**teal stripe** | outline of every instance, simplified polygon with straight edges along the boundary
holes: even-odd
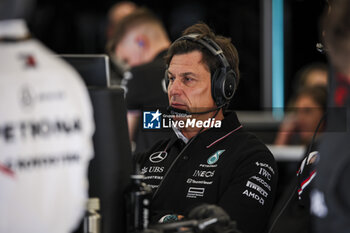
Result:
[[[284,29],[283,24],[284,20],[283,15],[283,0],[272,0],[272,108],[284,108]]]

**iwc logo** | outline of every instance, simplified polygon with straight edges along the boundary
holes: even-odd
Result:
[[[158,163],[164,160],[167,156],[167,152],[165,151],[159,151],[161,152],[156,152],[150,155],[149,160],[153,163]]]
[[[217,151],[213,154],[213,155],[208,158],[207,163],[207,164],[211,165],[216,163],[218,161],[219,157],[225,150],[219,150]]]

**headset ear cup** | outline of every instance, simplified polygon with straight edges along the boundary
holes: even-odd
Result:
[[[225,99],[227,100],[231,100],[234,95],[236,88],[236,80],[235,73],[232,71],[234,70],[230,70],[226,73],[226,77],[224,78],[223,89],[223,94]]]
[[[162,84],[163,90],[166,94],[168,91],[169,80],[168,75],[168,69],[166,69],[165,72],[164,77],[162,81]]]
[[[219,106],[220,98],[220,94],[218,94],[220,91],[220,87],[218,85],[218,81],[219,83],[218,77],[220,74],[220,69],[218,69],[212,74],[211,83],[211,89],[212,97],[217,106]]]
[[[233,70],[229,70],[226,74],[226,69],[224,68],[220,68],[222,69],[217,69],[212,77],[212,96],[217,106],[219,106],[223,105],[232,99],[236,89],[236,83],[235,74]]]
[[[168,92],[167,89],[166,79],[162,79],[162,83],[161,83],[163,91],[166,93]]]

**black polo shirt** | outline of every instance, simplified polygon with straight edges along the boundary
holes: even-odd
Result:
[[[267,224],[274,200],[277,183],[277,170],[274,158],[266,146],[253,135],[245,131],[233,112],[223,120],[220,129],[209,129],[201,133],[195,138],[191,140],[184,150],[185,144],[174,134],[171,139],[162,140],[155,145],[148,152],[137,155],[136,159],[140,165],[142,173],[146,176],[145,182],[150,185],[155,193],[150,210],[155,220],[166,214],[184,214],[195,206],[202,203],[215,204],[221,206],[230,216],[232,220],[236,220],[240,230],[245,233],[254,233],[263,232]]]

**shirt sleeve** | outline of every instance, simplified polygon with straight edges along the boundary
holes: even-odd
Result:
[[[220,199],[219,204],[231,217],[231,219],[237,222],[238,229],[245,233],[256,233],[263,232],[267,226],[272,209],[275,196],[275,192],[277,187],[277,171],[274,159],[270,152],[266,148],[266,151],[254,152],[251,145],[251,149],[247,149],[252,152],[245,153],[244,159],[240,164],[238,168],[231,176],[232,177],[229,186]]]

